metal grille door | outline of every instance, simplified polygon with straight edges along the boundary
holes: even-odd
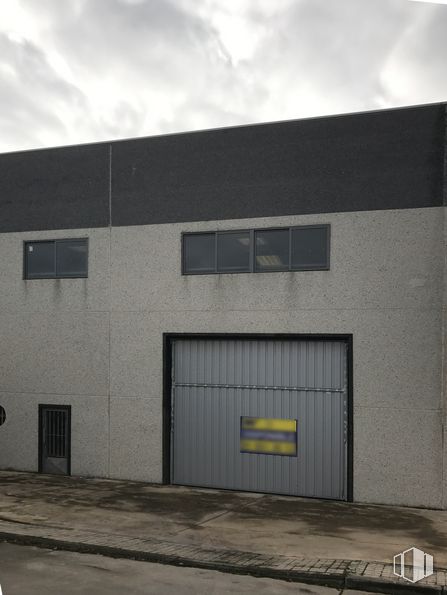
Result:
[[[180,339],[173,342],[172,398],[172,442],[171,481],[180,484],[339,499],[346,499],[347,415],[347,346],[343,341],[253,340],[234,340]],[[286,440],[296,440],[296,448],[288,447],[294,456],[245,451],[241,446],[241,430],[249,421],[249,427],[296,428],[296,437],[286,433]],[[275,452],[277,442],[265,442]],[[256,440],[243,443],[255,446],[262,443]],[[277,434],[271,431],[267,437],[274,440]],[[289,422],[276,420],[296,420],[296,424]]]
[[[70,460],[70,408],[61,406],[41,406],[40,411],[40,430],[41,452],[41,462],[40,467],[42,473],[63,474],[69,474]]]

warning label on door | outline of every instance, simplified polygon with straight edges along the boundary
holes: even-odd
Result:
[[[248,453],[270,454],[288,456],[297,456],[297,420],[286,419],[268,418],[249,417],[241,416],[240,439],[240,451]]]

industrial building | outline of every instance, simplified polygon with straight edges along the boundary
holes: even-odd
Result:
[[[0,154],[0,468],[242,490],[362,502],[447,508],[447,450],[445,373],[446,243],[446,103],[429,105]]]

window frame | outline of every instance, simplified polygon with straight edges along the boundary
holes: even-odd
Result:
[[[221,230],[186,231],[181,233],[181,274],[187,276],[191,275],[240,274],[254,273],[259,274],[274,272],[290,272],[321,271],[330,270],[331,230],[331,223],[316,224],[287,226],[278,226],[262,228],[240,228]],[[313,229],[315,228],[322,228],[326,229],[326,263],[321,266],[314,265],[298,267],[292,267],[292,235],[294,230],[299,229]],[[273,231],[281,231],[288,230],[289,252],[289,257],[288,268],[274,268],[261,270],[256,267],[256,232]],[[241,271],[219,271],[217,267],[218,259],[217,247],[218,243],[217,239],[219,235],[227,234],[229,233],[248,233],[249,237],[249,266],[247,270]],[[209,235],[214,233],[214,270],[205,271],[187,271],[185,259],[186,255],[185,246],[185,239],[187,236],[200,235]]]
[[[253,247],[253,272],[257,273],[276,272],[291,272],[291,241],[292,235],[291,233],[292,227],[285,227],[278,227],[260,228],[254,230]],[[258,269],[256,262],[256,238],[257,232],[280,231],[284,231],[288,231],[288,268],[281,267],[266,269]]]
[[[253,246],[253,238],[252,234],[253,230],[249,229],[235,229],[233,230],[219,230],[215,231],[215,269],[213,273],[207,273],[210,274],[235,274],[248,273],[252,272]],[[219,270],[218,265],[218,237],[225,235],[238,234],[247,233],[249,242],[248,267],[246,270]]]
[[[60,238],[56,239],[52,238],[35,240],[23,240],[23,280],[34,280],[65,279],[88,278],[89,268],[89,237],[73,237],[71,238]],[[78,242],[80,241],[85,242],[87,263],[85,274],[67,274],[57,275],[57,244],[72,242]],[[31,244],[41,244],[44,243],[52,243],[54,247],[53,253],[55,275],[39,276],[29,276],[27,257],[27,246]]]
[[[291,271],[309,271],[330,270],[330,259],[331,237],[331,224],[313,224],[311,225],[306,225],[294,226],[290,228],[289,251],[289,266]],[[326,228],[326,264],[321,266],[311,265],[310,266],[292,267],[292,238],[293,230],[300,229],[313,229],[316,228]]]

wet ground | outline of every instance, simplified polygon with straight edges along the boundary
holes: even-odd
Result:
[[[412,546],[416,546],[434,556],[435,567],[447,568],[447,511],[356,504],[321,500],[169,486],[150,485],[136,482],[89,479],[0,471],[0,520],[57,527],[72,527],[122,535],[155,538],[199,545],[312,558],[360,559],[390,562],[394,555]]]

